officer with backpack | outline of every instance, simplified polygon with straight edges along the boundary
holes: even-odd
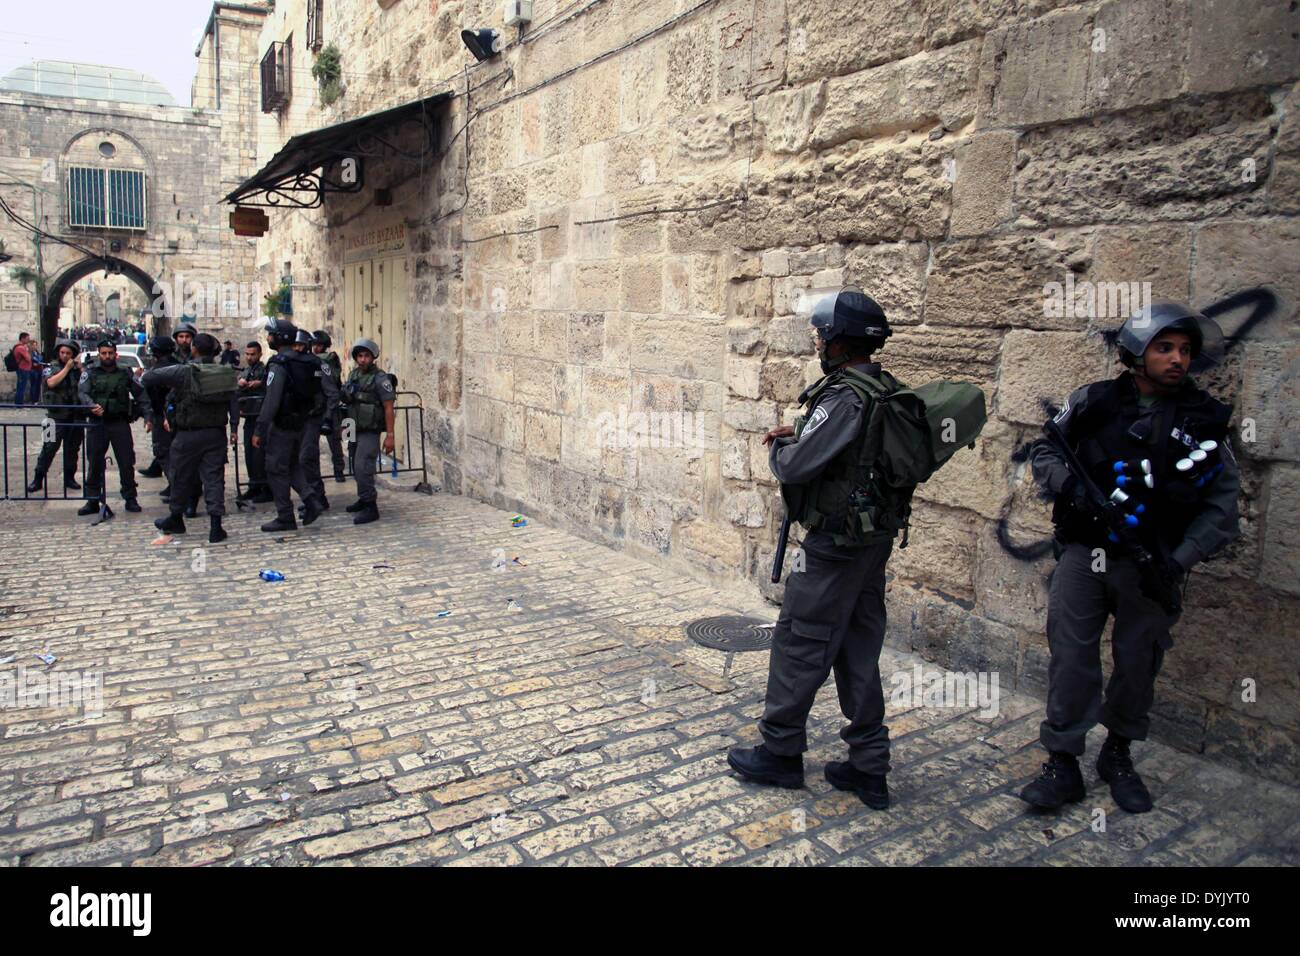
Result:
[[[67,340],[59,340],[55,350],[56,362],[44,370],[45,387],[42,398],[48,417],[55,422],[55,432],[52,441],[44,442],[36,465],[33,479],[27,487],[28,494],[35,494],[44,483],[47,473],[60,446],[64,448],[63,467],[63,487],[70,490],[81,490],[76,478],[79,454],[82,446],[84,413],[68,406],[79,406],[78,387],[81,371],[75,344]]]
[[[1134,814],[1152,810],[1153,799],[1133,764],[1130,743],[1147,737],[1156,675],[1171,644],[1170,629],[1181,614],[1181,596],[1189,571],[1238,536],[1239,469],[1228,440],[1230,408],[1199,388],[1189,374],[1213,366],[1223,355],[1223,334],[1215,322],[1182,303],[1156,302],[1127,319],[1116,341],[1126,372],[1075,390],[1047,429],[1060,446],[1045,438],[1030,447],[1034,480],[1055,499],[1053,515],[1058,563],[1051,577],[1046,629],[1050,653],[1047,711],[1039,739],[1050,755],[1041,775],[1019,794],[1031,806],[1052,811],[1087,795],[1078,758],[1084,754],[1086,734],[1099,722],[1109,730],[1095,766],[1119,807]],[[1108,617],[1113,615],[1112,674],[1104,689],[1099,644]]]
[[[796,569],[788,576],[781,612],[774,631],[764,712],[759,727],[764,742],[755,748],[732,748],[727,763],[749,781],[790,788],[804,786],[803,753],[807,748],[806,721],[817,691],[834,668],[841,709],[849,723],[840,734],[849,747],[849,761],[827,763],[824,775],[835,788],[854,792],[872,809],[888,808],[889,743],[878,663],[885,632],[885,570],[896,530],[884,521],[879,531],[865,534],[848,520],[854,514],[870,395],[849,378],[853,374],[897,385],[871,357],[892,333],[881,306],[858,289],[851,287],[816,298],[810,309],[823,376],[800,397],[808,412],[792,427],[783,425],[766,433],[771,469],[781,485],[792,518],[809,531],[802,545],[803,570]]]
[[[118,467],[121,489],[127,511],[138,512],[142,510],[137,501],[134,468],[134,449],[130,424],[143,413],[152,422],[152,410],[149,398],[130,370],[117,365],[116,343],[106,338],[97,343],[98,361],[84,370],[78,383],[78,396],[81,403],[89,408],[91,426],[86,441],[88,472],[86,489],[88,501],[77,513],[83,516],[99,512],[98,499],[105,496],[105,457],[110,445]],[[147,421],[146,430],[153,426]]]
[[[337,404],[332,414],[328,416],[328,431],[324,432],[326,435],[333,465],[334,480],[339,483],[345,481],[344,455],[342,447],[341,426],[341,415]],[[313,333],[314,342],[311,350],[323,359],[331,370],[337,387],[342,389],[341,360],[336,352],[332,350],[332,339],[326,331],[320,330]]]
[[[162,477],[168,461],[173,434],[165,425],[169,389],[155,385],[147,387],[153,412],[151,432],[153,460],[149,466],[138,471],[141,476],[152,478]],[[148,343],[149,350],[153,358],[153,369],[161,369],[181,364],[176,355],[175,341],[169,336],[153,336]],[[170,483],[160,494],[166,499],[170,495]]]
[[[849,724],[840,732],[849,749],[848,761],[827,763],[823,773],[834,788],[854,792],[869,808],[888,808],[889,739],[878,663],[886,628],[885,571],[897,532],[906,530],[914,487],[961,446],[974,441],[985,419],[983,396],[977,386],[943,382],[930,392],[906,390],[872,358],[893,332],[880,305],[853,286],[806,300],[824,377],[800,395],[807,411],[795,423],[768,431],[769,465],[780,483],[789,518],[806,528],[801,557],[787,579],[781,613],[774,631],[764,712],[759,727],[764,742],[755,748],[733,748],[727,757],[731,767],[750,781],[791,788],[804,785],[803,753],[807,748],[806,720],[818,691],[833,668],[841,709]],[[934,435],[934,423],[952,419],[952,434]]]
[[[358,499],[345,510],[355,515],[354,524],[365,524],[378,520],[376,474],[381,443],[379,435],[384,434],[382,445],[384,453],[391,456],[395,453],[395,407],[396,395],[390,376],[375,365],[381,349],[372,339],[361,338],[354,344],[351,354],[355,365],[343,390],[348,407],[345,413],[354,423],[355,439],[354,470]]]
[[[305,506],[302,524],[311,525],[323,511],[304,475],[301,459],[302,432],[322,392],[320,362],[313,357],[295,352],[293,346],[297,331],[290,321],[277,318],[269,321],[267,327],[268,344],[275,353],[268,362],[265,394],[253,441],[255,447],[265,448],[267,476],[275,503],[278,518],[260,527],[265,532],[289,531],[297,529],[290,490],[296,491]]]
[[[220,342],[211,334],[201,333],[194,337],[195,362],[152,369],[144,375],[145,388],[168,388],[175,394],[175,407],[172,422],[174,433],[171,450],[171,476],[174,490],[169,503],[170,516],[155,520],[156,527],[168,534],[186,534],[182,512],[202,487],[210,523],[209,542],[216,543],[226,539],[228,533],[223,529],[227,424],[234,428],[237,420],[233,410],[238,374],[234,368],[215,362],[221,350]]]

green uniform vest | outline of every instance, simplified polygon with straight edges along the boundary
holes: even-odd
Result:
[[[228,421],[231,403],[236,393],[238,374],[233,367],[204,362],[188,366],[189,379],[178,392],[175,411],[175,426],[181,430],[221,427]]]
[[[104,410],[102,421],[114,421],[129,420],[131,416],[131,394],[129,386],[132,377],[131,373],[121,366],[115,366],[112,371],[108,371],[99,366],[90,373],[88,388],[93,403],[102,406]]]
[[[375,369],[363,374],[360,369],[352,369],[347,384],[348,400],[351,406],[351,415],[359,432],[383,432],[386,423],[383,406],[377,387],[377,375],[384,374]]]
[[[78,390],[79,376],[70,371],[57,386],[49,386],[49,378],[46,379],[41,403],[48,406],[61,405],[80,405]],[[52,408],[47,413],[53,421],[67,422],[76,420],[79,414],[72,409],[62,408]],[[63,368],[60,365],[55,373]]]

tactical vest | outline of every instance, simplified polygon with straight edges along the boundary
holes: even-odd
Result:
[[[341,362],[336,352],[331,350],[322,354],[322,358],[326,361],[333,373],[336,382],[342,383],[341,368]]]
[[[175,413],[175,424],[178,430],[223,427],[228,419],[231,402],[235,396],[238,373],[232,367],[205,362],[188,366],[188,382],[178,392]]]
[[[126,421],[132,418],[132,402],[129,384],[133,375],[122,366],[115,366],[112,371],[105,370],[102,366],[95,366],[89,373],[89,381],[88,388],[93,404],[102,406],[105,411],[100,421]]]
[[[251,381],[259,381],[263,382],[263,387],[258,389],[239,389],[238,405],[241,416],[245,418],[256,418],[260,413],[265,394],[266,365],[259,361],[250,365],[242,377]]]
[[[862,373],[841,368],[826,376],[803,394],[808,414],[795,420],[797,438],[819,403],[835,385],[851,387],[863,403],[862,426],[858,433],[818,476],[806,485],[796,486],[782,485],[782,493],[792,518],[810,532],[821,531],[832,535],[835,543],[841,546],[862,546],[890,540],[903,530],[905,547],[911,499],[915,486],[899,489],[890,486],[877,474],[868,427],[875,395],[868,386],[856,380]],[[897,390],[901,385],[883,369],[875,377],[887,391]]]
[[[160,423],[166,415],[168,400],[170,390],[167,386],[150,385],[146,389],[151,402],[155,424]],[[165,354],[158,357],[153,365],[153,369],[160,369],[182,364],[171,354]]]
[[[321,366],[314,356],[310,357],[294,352],[285,352],[274,355],[268,363],[286,377],[279,406],[274,417],[274,423],[279,428],[287,430],[300,430],[313,414],[322,393],[320,382]]]
[[[377,386],[378,376],[384,373],[372,367],[371,371],[364,373],[359,369],[352,369],[347,385],[348,400],[351,406],[351,415],[359,432],[382,432],[386,424],[382,400],[380,399]]]
[[[50,386],[47,377],[42,397],[42,404],[49,406],[64,405],[80,405],[78,390],[79,376],[70,371],[57,386]],[[76,420],[81,416],[76,410],[65,408],[50,408],[47,413],[52,420],[59,422],[67,422]],[[54,369],[54,374],[63,369],[61,365]]]
[[[1118,378],[1089,385],[1087,396],[1070,427],[1079,459],[1102,491],[1108,494],[1116,485],[1115,463],[1149,459],[1154,487],[1126,485],[1126,489],[1144,506],[1136,532],[1143,544],[1154,553],[1166,552],[1181,543],[1206,491],[1181,477],[1174,465],[1201,441],[1212,440],[1224,445],[1232,409],[1197,387],[1190,379],[1179,392],[1156,405],[1154,412],[1139,405],[1137,385],[1131,373],[1125,373]],[[1075,510],[1070,496],[1057,496],[1052,516],[1060,540],[1108,548],[1107,530],[1100,520]]]

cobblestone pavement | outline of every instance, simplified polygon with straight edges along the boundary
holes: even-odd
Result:
[[[385,490],[382,521],[361,530],[342,511],[353,489],[328,482],[335,509],[310,528],[274,538],[257,530],[268,510],[230,515],[230,541],[209,547],[202,517],[187,537],[153,546],[158,481],[141,481],[145,515],[125,514],[93,530],[73,514],[77,503],[0,503],[1,601],[0,675],[104,672],[103,715],[23,707],[0,710],[0,863],[7,865],[114,864],[243,864],[846,865],[1030,863],[1061,865],[1293,864],[1300,859],[1296,792],[1151,743],[1136,751],[1158,801],[1155,812],[1134,818],[1117,809],[1089,766],[1089,800],[1058,816],[1033,816],[1014,795],[1043,759],[1035,743],[1041,703],[1004,691],[998,717],[982,718],[973,710],[891,707],[893,809],[876,814],[825,784],[820,766],[841,754],[834,687],[827,684],[813,713],[807,790],[775,790],[741,783],[725,767],[728,746],[756,741],[767,654],[724,655],[686,642],[682,625],[710,613],[749,613],[773,620],[773,608],[536,523],[512,530],[509,514],[464,498]],[[919,659],[887,648],[881,671],[910,670]],[[263,583],[256,574],[266,566],[284,572],[285,583]],[[495,550],[525,563],[492,570]],[[48,668],[33,656],[48,651],[59,659]]]

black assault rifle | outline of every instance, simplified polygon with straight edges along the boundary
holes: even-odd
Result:
[[[778,538],[770,581],[775,584],[780,583],[784,560],[791,528],[791,518],[788,512],[783,521]]]
[[[1044,427],[1047,439],[1062,457],[1067,468],[1082,488],[1094,511],[1101,517],[1111,534],[1111,538],[1120,544],[1137,565],[1140,590],[1145,596],[1159,604],[1168,615],[1176,615],[1182,611],[1182,596],[1179,580],[1166,572],[1164,568],[1143,544],[1132,527],[1126,523],[1124,510],[1103,492],[1084,468],[1056,421],[1051,419]]]

